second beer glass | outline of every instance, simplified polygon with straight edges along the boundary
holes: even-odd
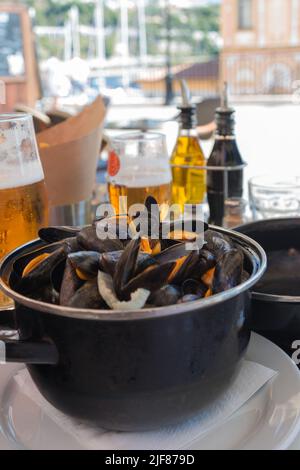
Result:
[[[117,214],[126,212],[126,208],[122,197],[127,196],[127,208],[134,204],[143,204],[148,196],[154,197],[160,205],[165,204],[170,204],[171,200],[171,183],[172,179],[167,150],[165,136],[161,134],[148,132],[150,133],[133,133],[111,139],[111,150],[108,163],[108,186],[110,201],[114,208]]]

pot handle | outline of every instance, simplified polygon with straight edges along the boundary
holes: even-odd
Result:
[[[54,365],[58,363],[59,358],[57,350],[54,344],[45,341],[37,342],[32,342],[13,340],[5,339],[3,338],[0,342],[0,364],[11,363],[9,362],[17,363]]]
[[[0,310],[0,331],[4,329],[10,329],[8,330],[16,329],[15,315],[15,311],[14,306],[10,308],[5,310]]]
[[[16,329],[14,309],[0,311],[0,364],[11,363],[9,362],[31,364],[44,364],[53,365],[57,364],[59,359],[58,352],[54,344],[46,341],[35,342],[31,342],[8,339],[5,335],[1,336],[1,330],[5,331],[6,330]]]

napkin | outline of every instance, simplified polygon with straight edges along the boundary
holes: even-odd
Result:
[[[188,447],[201,436],[224,423],[231,415],[245,404],[252,396],[277,375],[277,372],[257,363],[245,360],[243,366],[239,374],[228,390],[219,398],[189,420],[175,426],[171,426],[148,432],[113,432],[104,430],[69,417],[57,410],[44,399],[32,381],[26,369],[19,372],[15,377],[17,384],[25,395],[37,404],[47,416],[53,420],[58,426],[77,440],[81,447],[92,450],[178,450]]]

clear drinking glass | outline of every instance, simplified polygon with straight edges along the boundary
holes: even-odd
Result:
[[[276,218],[295,217],[300,216],[300,176],[283,177],[279,176],[258,176],[253,178],[249,182],[249,193],[250,203],[254,220]]]
[[[2,114],[0,118],[0,259],[16,247],[36,238],[37,238],[39,228],[48,224],[48,204],[43,171],[40,160],[31,116],[24,114]],[[12,301],[0,292],[0,310],[6,309],[12,306]]]
[[[172,178],[167,149],[165,136],[161,134],[149,132],[149,133],[128,133],[116,138],[111,139],[110,144],[111,149],[109,154],[108,163],[108,187],[110,202],[117,213],[123,213],[127,210],[123,207],[125,195],[127,198],[127,208],[135,204],[143,204],[148,196],[154,197],[160,205],[165,204],[170,204],[171,200],[171,184]]]
[[[247,202],[245,199],[236,197],[237,198],[229,198],[225,200],[224,205],[224,213],[223,226],[229,229],[240,226],[247,222],[247,217],[246,213],[247,207]]]

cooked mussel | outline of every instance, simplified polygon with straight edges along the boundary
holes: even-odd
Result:
[[[163,250],[159,253],[154,256],[155,260],[160,264],[163,264],[167,262],[175,262],[179,259],[188,256],[191,252],[187,250],[185,243],[175,243],[175,244]]]
[[[141,239],[137,238],[130,241],[125,248],[116,266],[115,272],[113,278],[114,288],[118,298],[119,298],[121,301],[124,295],[124,291],[125,287],[131,278],[132,278],[135,271],[137,259],[139,253],[140,247],[140,240]]]
[[[68,255],[68,259],[71,263],[79,279],[86,281],[90,280],[95,279],[100,268],[100,253],[93,251],[78,251]]]
[[[172,305],[176,304],[179,299],[181,294],[180,290],[177,286],[171,285],[167,285],[157,290],[152,293],[148,300],[148,304],[156,307],[160,307]]]
[[[68,238],[74,238],[80,232],[81,228],[76,227],[72,227],[63,226],[59,227],[53,227],[41,228],[39,231],[39,237],[44,241],[48,243],[53,243],[58,242],[64,240]]]
[[[204,234],[185,230],[178,231],[181,221],[169,222],[169,238],[163,238],[166,221],[162,222],[156,201],[151,197],[146,202],[149,218],[154,220],[157,230],[155,236],[151,238],[151,233],[138,234],[137,222],[139,214],[132,218],[126,215],[98,219],[93,225],[84,227],[51,227],[40,230],[40,236],[46,245],[17,259],[14,264],[11,279],[17,291],[33,298],[74,308],[132,310],[148,307],[160,307],[198,300],[230,289],[249,278],[247,260],[242,249],[227,235],[211,229],[205,231],[205,242],[202,247],[198,242]],[[208,228],[205,224],[204,231]]]
[[[244,257],[243,256],[243,251],[235,249],[225,253],[216,266],[213,280],[212,285],[212,293],[215,294],[228,290],[238,285],[242,282],[243,268]]]
[[[105,253],[100,254],[99,262],[100,270],[108,274],[113,277],[117,264],[121,257],[123,252],[123,250],[119,250],[117,251],[113,251]]]
[[[111,275],[113,277],[115,273],[117,264],[121,257],[123,252],[122,250],[112,252],[104,253],[100,254],[100,261],[99,259],[100,270]],[[139,274],[147,268],[152,265],[157,264],[157,262],[155,258],[147,253],[139,251],[136,262],[135,275]]]
[[[213,230],[209,230],[205,232],[205,244],[204,248],[215,256],[216,260],[218,260],[226,253],[232,250],[235,247],[229,237]]]
[[[24,267],[21,276],[16,283],[16,290],[20,293],[25,294],[29,294],[51,283],[51,278],[52,272],[59,263],[63,261],[66,257],[65,248],[62,246],[51,253],[45,249],[40,253],[34,253],[35,256],[27,259],[27,263]],[[22,261],[26,262],[26,258]],[[21,262],[19,266],[20,269]]]
[[[109,308],[101,296],[98,289],[97,278],[94,280],[85,282],[74,294],[69,300],[66,305],[70,307],[76,308],[91,309],[105,309]]]
[[[142,272],[128,281],[128,282],[123,288],[121,296],[127,298],[131,295],[130,294],[138,289],[145,289],[151,292],[155,291],[160,287],[168,283],[168,281],[170,274],[174,268],[174,263],[166,263],[161,266],[159,265],[152,265],[147,268]]]
[[[98,238],[96,228],[95,226],[90,226],[82,229],[77,235],[77,240],[82,249],[90,251],[96,251],[100,253],[121,250],[123,249],[123,243],[118,239],[103,238]]]
[[[194,295],[198,297],[196,298],[203,298],[207,292],[208,288],[207,284],[206,286],[202,281],[200,281],[193,279],[188,279],[183,282],[181,290],[182,290],[182,294],[183,296],[190,295]]]
[[[130,241],[125,248],[116,266],[113,278],[114,287],[117,297],[121,300],[129,300],[131,294],[138,289],[146,289],[151,292],[161,287],[166,283],[171,272],[174,267],[174,263],[171,262],[160,265],[153,260],[153,264],[149,261],[149,257],[145,257],[140,261],[140,266],[138,262],[141,246],[141,239],[137,238]],[[144,265],[144,269],[140,268]]]
[[[190,277],[191,274],[193,273],[197,266],[199,258],[199,253],[196,251],[192,251],[188,254],[176,260],[174,267],[169,276],[168,281],[177,285],[181,285],[184,280]]]
[[[69,259],[67,259],[63,272],[63,277],[59,289],[60,294],[59,299],[60,305],[68,306],[70,301],[73,298],[77,290],[83,285],[83,281],[78,277],[75,269],[73,265]],[[55,283],[59,283],[61,264],[55,270],[52,275],[52,283],[55,287]]]

